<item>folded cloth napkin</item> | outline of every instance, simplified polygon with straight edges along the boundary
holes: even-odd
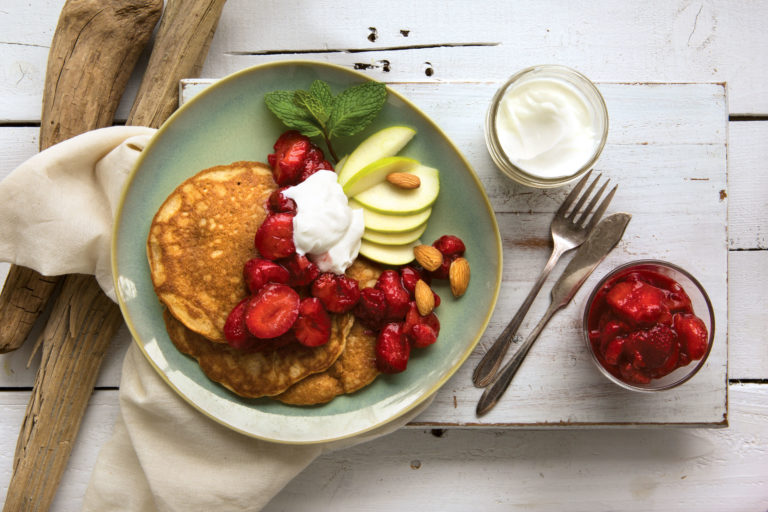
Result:
[[[124,360],[119,394],[120,410],[113,435],[100,452],[84,500],[84,511],[202,511],[257,510],[264,506],[280,489],[320,454],[370,440],[396,430],[425,409],[430,400],[406,415],[363,435],[340,441],[313,445],[283,445],[253,439],[230,430],[198,412],[171,389],[147,362],[135,344],[131,343]],[[138,156],[154,133],[153,129],[127,126],[105,128],[86,133],[49,148],[26,161],[0,183],[0,260],[32,268],[46,275],[77,273],[94,274],[105,293],[114,300],[115,295],[110,266],[110,247],[113,219],[123,185]]]

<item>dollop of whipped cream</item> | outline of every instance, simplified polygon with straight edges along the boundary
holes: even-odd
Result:
[[[288,188],[282,192],[283,196],[295,200],[297,212],[293,219],[293,236],[297,254],[307,255],[318,267],[321,272],[331,272],[342,274],[354,261],[358,255],[364,228],[363,213],[361,209],[353,209],[349,207],[347,198],[338,182],[336,172],[322,170],[313,174],[301,183]]]

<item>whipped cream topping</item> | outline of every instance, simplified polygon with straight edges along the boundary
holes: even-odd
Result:
[[[336,173],[326,170],[322,170],[313,174],[300,184],[290,187],[283,191],[283,195],[294,200],[297,206],[297,213],[293,219],[293,236],[297,254],[306,255],[317,265],[321,272],[331,272],[342,274],[352,264],[358,254],[364,229],[363,210],[354,210],[349,207],[347,198],[338,182]]]
[[[576,173],[591,157],[598,142],[597,129],[597,114],[583,94],[572,85],[561,80],[541,77],[524,81],[509,88],[502,97],[495,121],[499,143],[512,162],[518,167],[532,174],[546,178],[564,177]]]

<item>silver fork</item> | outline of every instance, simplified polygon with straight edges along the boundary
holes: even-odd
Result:
[[[601,175],[596,177],[581,196],[574,207],[570,209],[571,204],[575,201],[588,181],[592,171],[590,170],[578,183],[567,197],[556,213],[551,225],[551,233],[553,241],[553,249],[550,257],[539,277],[518,311],[495,342],[486,353],[475,369],[472,378],[476,387],[484,387],[488,385],[496,373],[515,335],[530,307],[551,271],[564,253],[581,245],[599,221],[616,192],[617,186],[612,189],[595,211],[588,223],[587,219],[608,185],[610,178],[605,182],[578,217],[579,212],[600,179]]]

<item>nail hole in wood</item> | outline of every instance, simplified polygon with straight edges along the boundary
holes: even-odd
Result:
[[[401,29],[400,32],[400,34],[404,37],[408,37],[410,32],[410,30]]]
[[[374,42],[378,39],[377,30],[375,27],[369,27],[370,33],[367,38],[370,42]]]
[[[433,68],[431,63],[429,62],[425,62],[426,67],[425,70],[425,75],[429,77],[433,76],[434,72],[434,68]]]

